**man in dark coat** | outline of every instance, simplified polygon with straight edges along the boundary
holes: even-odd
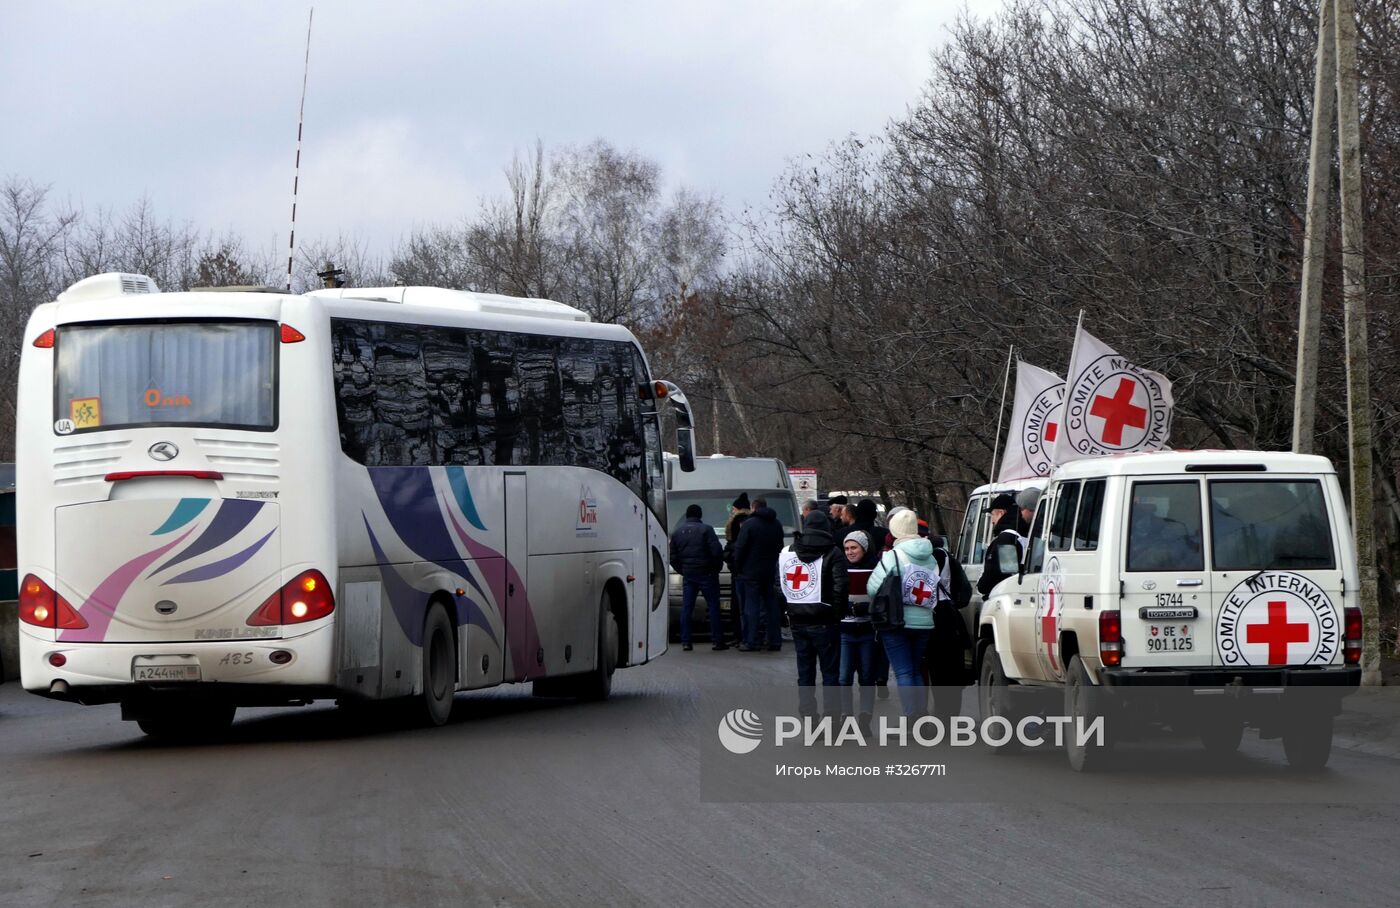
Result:
[[[821,668],[824,706],[829,715],[838,713],[840,653],[838,622],[847,610],[849,597],[846,556],[833,537],[831,519],[822,511],[814,511],[806,517],[801,536],[793,546],[783,549],[778,559],[779,581],[784,596],[796,654],[799,691],[799,712],[805,716],[816,715],[815,677],[818,664]]]
[[[712,527],[703,522],[703,510],[697,503],[687,507],[684,520],[671,535],[669,548],[671,564],[683,577],[683,598],[680,633],[683,651],[691,651],[691,616],[698,592],[703,593],[708,611],[713,649],[723,650],[728,648],[724,641],[720,619],[719,572],[722,562],[722,548]]]
[[[1025,538],[1020,529],[1024,524],[1015,498],[1010,493],[1001,493],[994,498],[989,507],[990,515],[993,522],[993,537],[986,550],[982,574],[976,587],[984,598],[988,597],[995,586],[1015,572],[1001,570],[999,554],[1002,546],[1015,546],[1018,564],[1025,545]]]
[[[752,514],[742,525],[734,550],[734,573],[736,582],[742,583],[745,618],[744,643],[738,648],[746,653],[759,649],[760,620],[764,623],[768,647],[772,652],[781,650],[781,612],[776,593],[776,572],[778,556],[784,546],[784,531],[775,511],[768,507],[765,499],[756,497]]]
[[[740,582],[734,566],[734,550],[743,523],[752,515],[752,506],[747,492],[743,492],[732,502],[730,516],[726,526],[726,535],[723,553],[724,561],[730,572],[731,590],[731,617],[735,646],[743,645],[745,638],[743,631],[745,621],[744,617],[743,598],[744,585]]]

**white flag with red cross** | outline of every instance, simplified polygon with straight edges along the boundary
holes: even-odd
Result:
[[[1077,333],[1068,373],[1063,418],[1052,452],[1054,462],[1058,464],[1094,456],[1158,450],[1167,447],[1173,412],[1172,384],[1165,376],[1134,364],[1080,327]]]
[[[1054,464],[1052,449],[1060,431],[1066,387],[1065,381],[1053,373],[1017,360],[1016,389],[1005,452],[997,479],[998,483],[1048,476]]]

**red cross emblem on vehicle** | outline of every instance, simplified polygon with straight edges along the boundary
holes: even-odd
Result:
[[[1096,396],[1090,410],[1091,415],[1104,419],[1103,442],[1108,445],[1122,445],[1124,428],[1129,427],[1144,429],[1147,425],[1148,410],[1132,403],[1137,385],[1132,379],[1124,377],[1120,379],[1116,393],[1111,397],[1101,395]]]
[[[1246,625],[1246,640],[1250,643],[1263,643],[1268,645],[1268,665],[1283,665],[1288,663],[1288,644],[1293,643],[1308,643],[1311,636],[1308,623],[1289,623],[1287,619],[1287,601],[1269,601],[1268,606],[1268,619],[1266,623]]]
[[[1054,587],[1050,587],[1047,591],[1048,601],[1049,602],[1047,611],[1041,619],[1041,626],[1042,640],[1047,652],[1047,657],[1053,670],[1059,671],[1058,665],[1055,654],[1055,647],[1057,643],[1057,622],[1055,617],[1056,597],[1056,591]]]
[[[803,565],[799,564],[784,576],[789,581],[793,590],[798,590],[808,582],[811,578]]]
[[[925,584],[921,579],[911,590],[911,594],[916,604],[922,606],[925,600],[932,597],[933,593]]]

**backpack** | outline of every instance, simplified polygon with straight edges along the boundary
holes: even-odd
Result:
[[[877,591],[870,599],[869,612],[873,627],[877,630],[889,630],[902,629],[904,625],[904,602],[903,579],[899,555],[895,551],[895,567],[886,575]]]

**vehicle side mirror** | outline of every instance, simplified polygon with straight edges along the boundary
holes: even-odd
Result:
[[[677,431],[677,442],[680,467],[683,472],[694,472],[696,468],[693,429],[688,427],[682,428],[678,426]]]
[[[681,471],[686,472],[694,472],[696,455],[692,413],[684,392],[672,382],[662,381],[657,383],[664,391],[663,397],[670,402],[675,412],[677,427],[677,450]]]

